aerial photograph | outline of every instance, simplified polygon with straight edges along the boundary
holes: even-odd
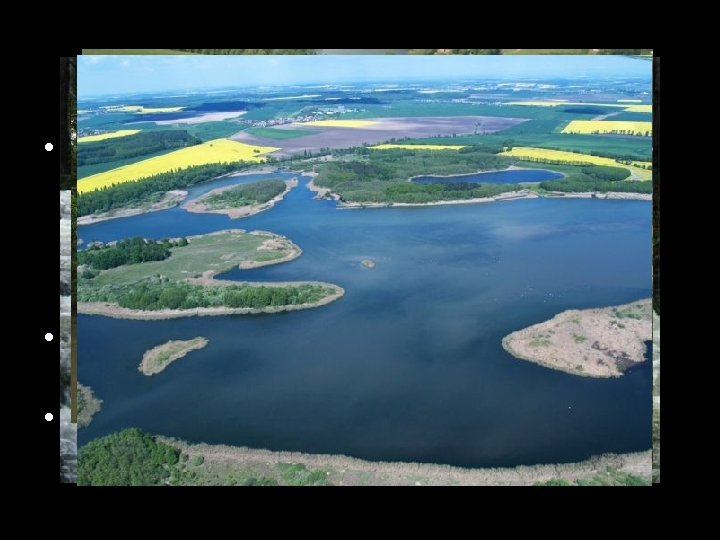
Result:
[[[372,486],[381,485],[650,486],[653,480],[653,145],[653,61],[647,53],[562,55],[482,54],[305,54],[288,55],[86,54],[77,57],[77,483],[81,485]]]

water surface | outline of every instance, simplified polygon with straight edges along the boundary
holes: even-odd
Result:
[[[339,453],[367,459],[446,463],[464,466],[501,466],[582,460],[594,454],[645,450],[650,447],[651,373],[649,362],[619,379],[591,379],[566,374],[513,358],[501,348],[501,340],[507,333],[550,318],[561,310],[622,304],[650,296],[651,205],[643,201],[533,199],[482,204],[338,211],[333,201],[316,201],[302,183],[271,210],[240,220],[173,209],[78,228],[85,242],[141,235],[154,238],[205,233],[230,227],[267,230],[286,235],[303,248],[303,256],[289,263],[252,270],[233,270],[220,277],[228,279],[275,280],[322,280],[340,284],[347,292],[342,299],[322,308],[271,315],[206,317],[153,321],[132,321],[80,315],[78,323],[79,381],[94,388],[104,407],[89,427],[79,430],[80,443],[128,426],[194,441],[318,453]],[[187,339],[205,335],[210,342],[154,377],[143,376],[137,369],[144,351],[171,339]],[[231,180],[192,189],[193,197]],[[367,270],[359,262],[371,258],[378,266]]]

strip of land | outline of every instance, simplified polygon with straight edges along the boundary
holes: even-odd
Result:
[[[97,398],[91,388],[83,385],[78,382],[77,385],[77,400],[78,404],[77,421],[78,428],[85,427],[91,423],[93,416],[100,411],[103,400]]]
[[[203,337],[199,337],[189,340],[172,340],[151,349],[145,352],[138,369],[145,375],[150,376],[161,372],[173,362],[185,356],[194,350],[198,350],[203,348],[208,344],[208,340]]]
[[[88,225],[112,219],[128,217],[161,210],[165,210],[176,206],[187,197],[188,192],[183,190],[173,190],[163,193],[159,201],[151,203],[145,203],[139,207],[128,207],[120,209],[112,210],[103,213],[84,216],[77,218],[77,225]]]
[[[394,462],[373,462],[340,455],[307,454],[296,452],[278,452],[220,445],[191,444],[158,436],[158,440],[176,448],[189,458],[185,461],[195,474],[194,478],[182,482],[202,485],[253,484],[248,478],[273,480],[275,485],[373,485],[416,486],[464,485],[471,486],[496,485],[584,485],[621,484],[630,477],[637,483],[650,483],[651,465],[651,451],[625,454],[606,454],[576,463],[476,469],[469,469],[438,464]]]
[[[630,367],[645,360],[646,342],[652,340],[651,299],[644,299],[628,304],[604,308],[565,311],[546,321],[512,333],[505,337],[502,342],[504,348],[515,357],[536,363],[540,365],[575,375],[591,377],[619,377]]]
[[[207,203],[208,198],[235,189],[240,186],[235,185],[227,186],[215,189],[198,198],[185,203],[182,208],[191,213],[214,213],[226,215],[232,219],[236,219],[251,216],[271,208],[278,202],[282,200],[288,192],[299,184],[297,178],[285,181],[286,188],[283,192],[266,202],[261,203],[256,201],[252,204],[236,207],[222,207],[218,208],[212,207]]]

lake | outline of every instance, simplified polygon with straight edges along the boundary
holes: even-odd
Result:
[[[179,208],[79,227],[79,239],[109,241],[137,235],[154,238],[205,233],[228,228],[259,229],[286,235],[303,249],[303,256],[291,262],[252,270],[231,270],[221,279],[330,281],[344,287],[347,295],[332,304],[316,309],[269,315],[198,317],[160,321],[132,321],[82,315],[78,317],[78,379],[105,401],[89,427],[78,430],[79,443],[130,426],[195,442],[219,443],[280,450],[349,455],[363,459],[444,463],[462,466],[493,466],[578,461],[600,453],[647,450],[651,440],[651,367],[649,361],[619,379],[591,379],[566,374],[513,358],[501,347],[501,339],[510,332],[547,319],[565,309],[599,307],[631,302],[651,295],[651,203],[642,201],[529,199],[505,202],[445,206],[338,210],[334,201],[314,199],[302,182],[271,210],[238,221],[214,214],[190,214]],[[144,351],[172,339],[188,339],[199,336],[209,338],[208,346],[172,364],[162,373],[148,378],[137,370]],[[239,179],[229,178],[191,190],[191,197]],[[373,270],[362,267],[363,258],[377,262]],[[244,183],[264,176],[241,177]]]
[[[413,178],[411,182],[421,184],[448,183],[484,183],[507,184],[527,182],[540,182],[562,178],[564,175],[555,171],[540,169],[511,169],[506,170],[483,172],[469,174],[450,176],[421,176]]]

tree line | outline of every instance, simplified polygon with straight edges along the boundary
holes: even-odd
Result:
[[[153,311],[165,309],[190,309],[216,307],[245,308],[255,308],[276,307],[314,303],[331,294],[333,291],[321,285],[310,284],[292,285],[276,287],[239,285],[217,286],[205,286],[186,282],[174,281],[162,276],[153,276],[136,282],[119,284],[109,284],[98,287],[94,286],[91,279],[81,281],[78,288],[78,302],[99,302],[116,303],[122,307],[130,309]]]
[[[102,246],[94,244],[82,251],[78,252],[78,265],[84,265],[99,270],[104,270],[124,265],[152,261],[166,260],[171,254],[170,247],[180,247],[188,245],[187,239],[183,237],[176,241],[166,239],[158,241],[147,240],[137,236],[119,241],[112,245]]]
[[[244,161],[193,166],[183,169],[179,168],[173,171],[154,175],[131,182],[120,183],[93,191],[80,194],[78,198],[78,217],[149,202],[155,202],[160,199],[165,192],[176,189],[186,188],[212,179],[222,175],[257,165],[256,163]]]
[[[222,192],[211,195],[203,199],[203,203],[211,208],[235,208],[255,204],[261,204],[269,201],[285,191],[286,186],[284,181],[280,179],[269,179],[246,184],[242,184]]]
[[[161,151],[182,148],[196,145],[202,142],[199,138],[192,136],[185,130],[163,130],[159,131],[145,131],[129,136],[103,140],[79,145],[77,156],[77,162],[78,166],[90,165],[110,162],[147,155]]]

